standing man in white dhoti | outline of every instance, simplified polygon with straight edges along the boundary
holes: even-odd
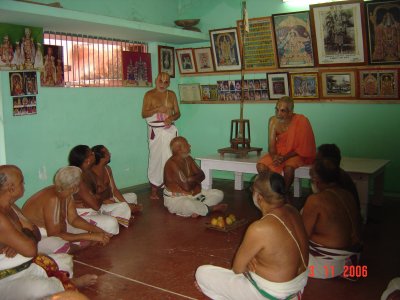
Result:
[[[173,123],[180,117],[180,112],[175,93],[168,89],[170,82],[170,76],[166,73],[162,72],[157,76],[156,83],[156,87],[145,94],[142,109],[142,117],[146,119],[148,126],[149,156],[148,176],[151,187],[151,194],[150,198],[155,200],[160,199],[158,192],[164,183],[163,180],[164,165],[171,155],[170,144],[171,140],[178,135],[177,129]]]

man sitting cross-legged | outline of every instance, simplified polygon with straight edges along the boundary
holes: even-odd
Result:
[[[227,204],[221,204],[223,197],[223,192],[217,189],[205,190],[201,190],[201,183],[205,177],[204,173],[198,166],[190,155],[190,145],[184,137],[175,137],[170,144],[172,155],[165,164],[164,173],[164,182],[165,186],[164,193],[164,205],[168,208],[169,212],[185,217],[192,217],[205,216],[212,211],[223,211],[227,208]]]
[[[253,200],[255,205],[262,213],[262,218],[256,221],[249,226],[234,259],[232,270],[210,265],[200,266],[196,272],[196,281],[202,292],[212,299],[235,299],[239,300],[246,299],[300,299],[303,290],[307,282],[308,245],[307,236],[301,217],[297,210],[285,202],[285,183],[283,177],[279,174],[267,172],[259,174],[256,178],[253,185]]]
[[[89,246],[91,242],[98,242],[103,245],[106,245],[112,235],[107,233],[95,225],[88,222],[78,215],[75,206],[73,198],[73,194],[77,192],[80,184],[82,171],[77,167],[70,166],[59,169],[54,178],[54,185],[45,188],[35,194],[27,200],[22,209],[24,215],[40,229],[42,239],[38,245],[39,252],[48,254],[51,253],[71,253],[76,250],[83,247]]]
[[[69,278],[67,273],[72,274],[72,256],[65,254],[54,254],[50,257],[42,255],[37,255],[37,243],[40,239],[40,233],[36,226],[29,222],[27,218],[23,216],[22,212],[15,204],[16,200],[23,196],[24,190],[24,178],[21,171],[18,167],[11,165],[4,165],[0,167],[0,294],[0,298],[5,300],[12,299],[39,299],[67,289],[74,290],[78,287],[94,284],[97,280],[97,276],[88,274],[78,278]]]
[[[310,271],[309,277],[324,279],[335,277],[342,274],[346,265],[358,264],[361,248],[361,216],[355,200],[352,194],[338,185],[340,171],[337,165],[328,159],[317,159],[310,172],[311,182],[314,194],[310,195],[307,199],[302,212],[302,216],[309,239],[310,249],[309,267]]]

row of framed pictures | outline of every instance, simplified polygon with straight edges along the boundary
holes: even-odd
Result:
[[[244,101],[271,100],[275,100],[285,96],[290,96],[295,100],[341,99],[345,100],[359,98],[359,99],[382,100],[397,100],[399,96],[399,87],[398,69],[369,69],[359,70],[353,69],[331,70],[316,72],[292,73],[283,72],[279,73],[266,73],[266,79],[259,79],[240,81],[242,80],[231,80],[217,81],[217,84],[199,85],[201,84],[179,84],[180,97],[182,102],[215,100],[222,101],[239,101],[243,98]]]

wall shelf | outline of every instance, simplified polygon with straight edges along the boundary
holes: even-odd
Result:
[[[204,42],[209,40],[208,35],[203,33],[190,31],[176,28],[116,18],[69,10],[67,9],[22,2],[7,0],[0,0],[0,19],[2,23],[16,24],[37,27],[42,27],[46,30],[95,36],[128,40],[132,40],[148,42],[156,42],[180,44]]]
[[[320,100],[294,100],[295,103],[338,103],[338,104],[342,103],[355,104],[353,103],[362,104],[400,104],[400,100],[372,100],[350,99],[322,99]],[[200,100],[196,101],[180,101],[180,104],[240,104],[240,101],[211,101]],[[277,100],[265,100],[249,101],[245,101],[244,104],[275,104]]]

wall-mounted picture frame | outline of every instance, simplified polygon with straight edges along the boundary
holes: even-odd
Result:
[[[399,99],[398,76],[398,69],[364,69],[358,71],[359,76],[359,84],[360,98],[365,99]]]
[[[400,0],[381,0],[379,1],[371,1],[365,2],[365,13],[367,17],[368,40],[369,58],[369,64],[396,64],[400,63],[400,38],[398,35],[400,20]]]
[[[266,74],[267,78],[268,88],[268,95],[271,100],[279,99],[284,96],[290,96],[289,81],[288,73],[286,72],[282,72],[280,73],[268,73]]]
[[[314,58],[312,42],[312,36],[310,22],[309,11],[280,14],[276,14],[272,15],[276,46],[277,52],[278,64],[280,68],[303,67],[310,67],[314,66]]]
[[[356,76],[356,70],[342,69],[344,70],[321,71],[320,75],[321,89],[321,97],[325,98],[336,99],[351,99],[356,97],[357,93]]]
[[[201,96],[200,84],[198,83],[195,83],[191,84],[180,84],[178,85],[179,89],[180,99],[181,102],[186,102],[201,101],[202,97]]]
[[[196,67],[192,48],[183,48],[181,49],[176,49],[176,54],[180,73],[183,74],[191,74],[196,73]]]
[[[204,101],[213,101],[218,99],[218,89],[216,84],[211,84],[213,85],[201,85],[201,99]]]
[[[227,28],[223,29],[218,29],[209,31],[214,64],[216,71],[224,71],[241,70],[241,61],[239,45],[237,32],[236,28]]]
[[[168,74],[172,78],[176,77],[175,76],[175,49],[172,47],[158,45],[158,67],[159,73],[164,72]]]
[[[201,48],[195,48],[193,49],[194,53],[195,61],[198,73],[213,72],[214,70],[214,66],[212,57],[211,48],[209,47],[205,47]]]
[[[367,51],[365,35],[363,0],[353,0],[351,1],[341,1],[333,3],[329,3],[310,5],[312,31],[314,44],[313,45],[315,59],[317,66],[364,65],[367,61]]]
[[[151,87],[153,83],[152,82],[152,76],[151,57],[150,53],[135,52],[127,51],[122,51],[122,56],[123,84],[124,86],[139,87]]]
[[[306,99],[313,100],[319,98],[319,77],[317,72],[312,72],[308,73],[290,73],[291,96],[294,100],[299,99]]]
[[[47,45],[43,45],[44,56],[43,57],[43,66],[40,73],[40,80],[41,86],[50,87],[64,87],[64,71],[63,50],[63,46]]]
[[[17,116],[32,115],[37,114],[36,96],[24,96],[22,97],[13,97],[13,116]]]

